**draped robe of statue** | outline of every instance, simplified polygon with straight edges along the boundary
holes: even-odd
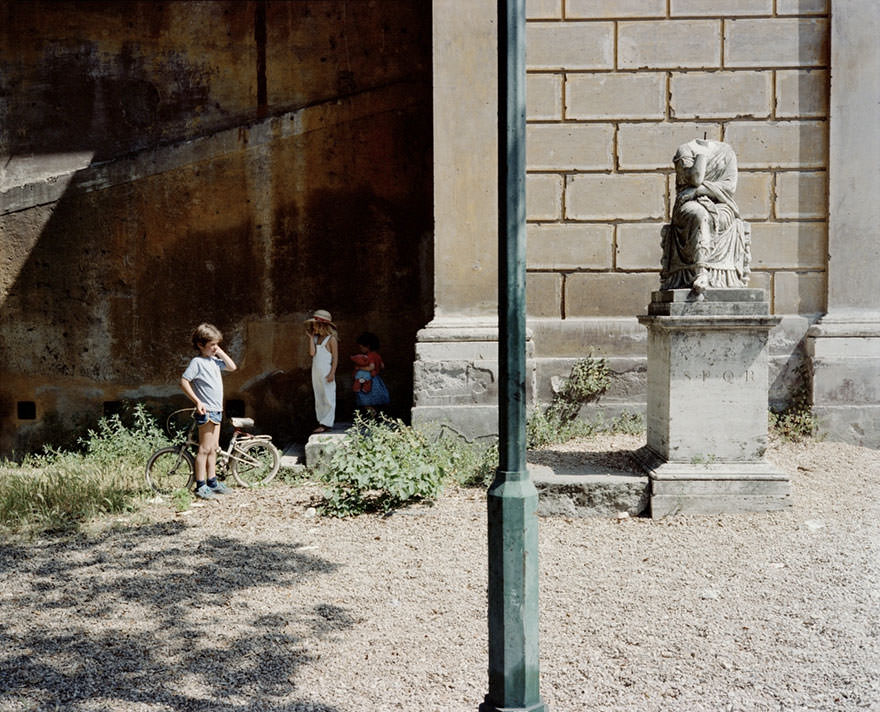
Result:
[[[671,222],[662,229],[663,255],[661,269],[661,289],[691,288],[699,294],[708,288],[734,288],[747,286],[750,269],[750,228],[741,218],[734,197],[737,181],[737,162],[732,148],[726,143],[702,139],[696,139],[680,146],[674,157],[676,172],[676,195]]]

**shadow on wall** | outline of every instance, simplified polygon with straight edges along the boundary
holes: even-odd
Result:
[[[321,190],[311,193],[302,212],[306,219],[297,220],[294,205],[276,212],[276,234],[284,234],[283,223],[298,222],[298,228],[292,235],[276,242],[272,260],[271,279],[278,313],[307,315],[316,307],[330,310],[339,329],[339,364],[337,374],[338,420],[349,420],[355,404],[351,388],[353,365],[348,357],[358,351],[356,339],[364,330],[378,334],[386,370],[383,375],[392,394],[391,414],[408,419],[412,400],[412,366],[415,355],[415,334],[430,318],[431,236],[424,219],[430,209],[427,201],[420,206],[402,203],[377,196],[366,184],[348,191]],[[302,373],[289,373],[272,381],[272,388],[277,391],[283,379],[289,381],[289,400],[305,404],[306,413],[297,413],[297,423],[291,434],[302,435],[314,426],[307,342],[302,324],[293,324]],[[299,290],[289,289],[290,275],[295,275]]]
[[[429,69],[389,86],[344,85],[353,95],[256,121],[249,81],[254,68],[252,5],[229,2],[193,5],[216,21],[181,30],[170,16],[188,4],[131,3],[125,32],[116,26],[124,14],[95,2],[81,18],[79,4],[8,3],[7,25],[0,38],[15,59],[0,86],[11,99],[5,106],[1,152],[7,155],[0,177],[0,226],[6,261],[0,269],[0,454],[27,448],[93,422],[107,403],[131,398],[158,405],[180,402],[178,379],[192,353],[188,339],[194,324],[210,320],[220,327],[241,370],[226,378],[226,398],[239,400],[265,431],[288,438],[310,426],[313,416],[307,347],[300,322],[314,308],[331,309],[341,326],[340,417],[349,413],[354,400],[343,379],[357,333],[368,328],[380,335],[397,413],[409,413],[415,334],[431,317],[431,114]],[[407,11],[417,26],[411,51],[430,67],[430,11]],[[223,45],[194,60],[164,45],[167,34],[184,48],[197,33],[197,45]],[[69,36],[104,38],[54,41],[49,28],[68,19],[75,24]],[[117,42],[100,33],[109,26],[123,33]],[[140,44],[124,40],[125,34],[143,36]]]

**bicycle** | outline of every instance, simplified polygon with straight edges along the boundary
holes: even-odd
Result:
[[[224,481],[230,473],[241,487],[253,487],[266,484],[274,478],[280,467],[280,454],[268,435],[254,435],[243,430],[254,426],[253,418],[228,418],[235,430],[226,449],[217,448],[216,476]],[[166,420],[166,431],[172,434],[171,421],[178,414],[190,411],[192,418],[189,427],[176,444],[158,449],[150,457],[146,465],[145,473],[147,485],[160,494],[168,494],[183,487],[190,489],[195,481],[195,456],[193,451],[198,448],[197,429],[194,409],[185,408],[172,412]]]

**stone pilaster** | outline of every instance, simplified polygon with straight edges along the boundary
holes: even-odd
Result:
[[[880,133],[877,129],[877,107],[880,102],[880,49],[873,29],[880,25],[880,4],[858,0],[834,0],[831,16],[831,86],[829,168],[829,224],[827,313],[808,332],[807,348],[812,364],[812,403],[823,433],[831,437],[873,447],[880,446],[880,272],[880,146]]]
[[[870,447],[880,447],[880,312],[848,312],[834,311],[827,314],[808,331],[807,350],[812,366],[811,382],[813,410],[819,421],[820,433],[832,438]]]
[[[497,64],[496,7],[491,3],[476,3],[465,0],[433,0],[434,153],[434,320],[417,334],[412,419],[414,423],[440,421],[467,437],[497,435],[498,357],[498,285]],[[467,78],[468,91],[462,91],[462,78]]]

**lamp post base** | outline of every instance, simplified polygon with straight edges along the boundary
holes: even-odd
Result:
[[[487,696],[483,703],[478,707],[478,712],[548,712],[549,708],[542,702],[536,703],[527,707],[497,707]]]

